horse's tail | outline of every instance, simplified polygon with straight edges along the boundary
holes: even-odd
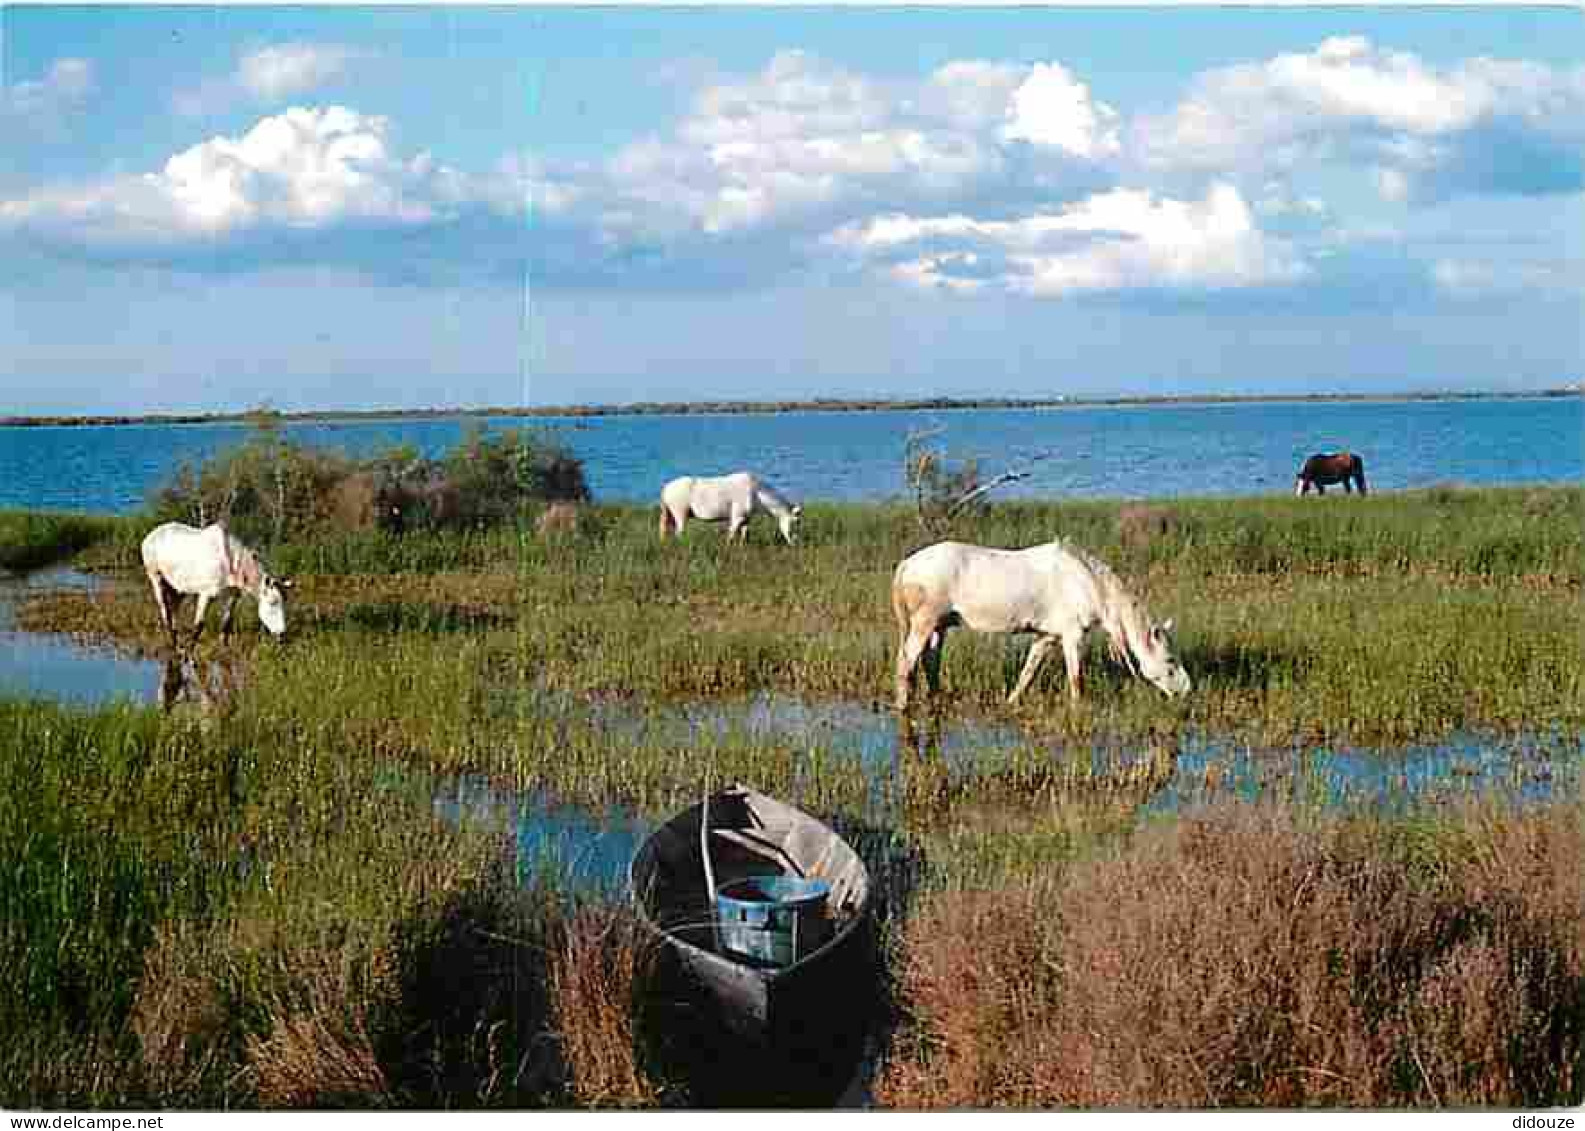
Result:
[[[1362,496],[1367,494],[1367,487],[1362,458],[1356,454],[1353,457],[1353,471],[1355,476],[1357,488]]]
[[[911,630],[913,617],[922,596],[921,588],[916,583],[909,583],[904,580],[906,561],[899,564],[894,571],[891,587],[891,603],[901,638],[905,640]]]
[[[891,584],[891,602],[895,618],[901,631],[906,633],[909,621],[909,612],[903,592],[901,581],[902,568],[900,564],[894,572]]]

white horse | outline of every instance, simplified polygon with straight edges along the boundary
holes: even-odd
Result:
[[[162,622],[175,645],[178,636],[174,618],[180,602],[186,594],[197,594],[194,643],[202,633],[209,602],[223,596],[226,602],[221,625],[223,636],[229,636],[236,599],[244,591],[256,598],[260,622],[277,637],[285,632],[285,594],[292,586],[292,581],[271,577],[255,554],[217,523],[200,529],[178,522],[167,522],[155,528],[142,540],[141,553],[144,568],[156,598]]]
[[[901,635],[896,661],[896,706],[906,711],[914,670],[923,656],[932,692],[939,686],[939,664],[946,630],[960,624],[980,633],[1036,633],[1036,637],[1008,702],[1016,702],[1027,688],[1050,650],[1060,640],[1064,651],[1070,697],[1076,701],[1080,693],[1080,649],[1084,633],[1097,622],[1106,630],[1113,656],[1170,696],[1189,692],[1191,678],[1170,652],[1171,619],[1157,625],[1106,564],[1059,539],[1023,550],[1005,550],[947,541],[924,548],[903,560],[895,571],[890,595]]]
[[[660,536],[662,540],[674,533],[680,536],[688,518],[706,521],[729,521],[728,540],[738,536],[746,541],[746,523],[755,510],[764,510],[776,519],[782,536],[788,544],[794,544],[794,529],[802,514],[801,506],[792,504],[776,490],[751,473],[745,471],[714,478],[686,476],[671,480],[663,487],[660,497]]]

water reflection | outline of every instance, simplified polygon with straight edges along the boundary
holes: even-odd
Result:
[[[617,895],[625,890],[627,864],[654,826],[625,807],[614,805],[592,808],[558,802],[542,790],[518,792],[498,787],[483,777],[465,775],[445,781],[433,794],[435,810],[443,819],[455,824],[482,823],[509,828],[513,839],[517,877],[526,884],[546,879],[579,891],[596,891]]]
[[[1517,805],[1577,796],[1585,736],[1557,733],[1508,736],[1463,732],[1435,742],[1393,747],[1316,744],[1264,747],[1197,732],[1167,733],[1143,740],[1076,739],[1016,722],[932,713],[899,717],[884,705],[847,701],[808,702],[787,696],[763,693],[743,699],[660,706],[621,701],[576,702],[543,698],[537,706],[560,726],[587,724],[635,742],[682,748],[733,741],[791,745],[800,759],[812,751],[858,760],[871,783],[870,812],[893,810],[905,779],[933,776],[945,792],[1017,778],[1020,790],[1080,782],[1118,792],[1137,793],[1151,811],[1182,811],[1226,798],[1276,799],[1331,808],[1368,807],[1391,810],[1482,796]]]
[[[210,724],[227,716],[241,684],[240,666],[233,658],[225,657],[200,662],[193,656],[178,651],[168,655],[164,661],[157,702],[168,715],[187,705],[195,708],[201,719]]]
[[[126,698],[147,701],[154,700],[162,678],[161,666],[152,661],[126,656],[109,647],[88,645],[62,636],[17,630],[15,612],[18,603],[40,592],[94,589],[100,584],[96,578],[76,570],[56,567],[18,575],[0,573],[0,694],[45,698],[83,705],[99,705]]]

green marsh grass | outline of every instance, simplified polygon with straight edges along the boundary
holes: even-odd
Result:
[[[1508,730],[1585,721],[1585,643],[1577,630],[1582,562],[1581,490],[1529,488],[1316,499],[1189,500],[1164,504],[1177,517],[1168,531],[1143,546],[1119,540],[1116,503],[1009,503],[993,508],[972,534],[987,544],[1022,545],[1063,533],[1107,558],[1160,619],[1172,615],[1195,692],[1173,704],[1111,664],[1092,640],[1085,702],[1069,706],[1060,659],[1051,661],[1017,713],[1001,704],[1021,662],[1026,640],[951,633],[943,667],[945,709],[1015,717],[1078,735],[1192,727],[1266,741],[1322,737],[1361,742],[1401,742],[1484,728]],[[367,535],[283,548],[276,555],[300,575],[292,615],[307,652],[335,633],[482,630],[521,689],[668,701],[729,697],[759,691],[870,703],[889,701],[896,633],[887,598],[892,567],[923,540],[907,507],[815,505],[808,510],[804,545],[788,549],[760,530],[748,545],[728,546],[713,527],[692,526],[681,543],[658,544],[650,508],[608,507],[598,535],[542,541],[515,529],[485,534]],[[53,594],[22,610],[22,625],[158,645],[151,603],[135,580],[113,592]],[[244,601],[242,634],[259,635]]]
[[[515,1106],[668,1103],[668,1084],[647,1074],[632,1023],[579,1005],[639,969],[615,906],[578,916],[560,895],[503,877],[504,832],[442,822],[424,783],[463,773],[601,809],[616,802],[658,819],[725,781],[742,780],[851,821],[877,803],[873,775],[820,743],[730,729],[665,740],[623,723],[691,701],[726,702],[756,692],[884,705],[896,640],[887,595],[892,566],[924,541],[907,506],[810,505],[800,547],[778,546],[763,527],[737,547],[702,525],[661,546],[652,507],[607,507],[579,534],[542,542],[525,526],[480,533],[352,534],[268,548],[273,567],[298,577],[285,642],[264,638],[246,601],[232,642],[205,641],[199,657],[233,655],[245,671],[222,725],[124,707],[94,713],[0,702],[0,903],[0,1074],[7,1106]],[[900,1104],[1201,1102],[1530,1103],[1577,1096],[1580,1074],[1547,1076],[1520,1044],[1536,1031],[1574,1051],[1581,1026],[1577,950],[1556,885],[1524,872],[1517,896],[1502,889],[1531,851],[1570,852],[1568,837],[1510,817],[1438,820],[1427,832],[1356,842],[1296,811],[1283,828],[1172,836],[1137,819],[1177,735],[1200,732],[1252,743],[1434,741],[1459,731],[1569,731],[1585,725],[1585,641],[1580,636],[1581,490],[1416,491],[1351,499],[1167,500],[1173,521],[1125,546],[1116,502],[999,503],[961,537],[1013,547],[1064,533],[1109,560],[1160,617],[1174,616],[1195,692],[1172,703],[1090,650],[1086,701],[1070,706],[1057,662],[1018,710],[1001,703],[1022,659],[1023,642],[952,634],[935,712],[1013,723],[1032,740],[955,774],[929,754],[900,756],[886,833],[909,862],[886,926],[905,1017],[882,1098]],[[1235,866],[1244,850],[1319,868],[1342,919],[1249,919],[1248,937],[1204,937],[1204,952],[1248,954],[1263,981],[1196,964],[1192,975],[1232,1004],[1288,977],[1314,990],[1314,1016],[1337,1020],[1343,1051],[1309,1045],[1264,1018],[1227,1017],[1275,1040],[1271,1058],[1216,1044],[1215,1076],[1184,1071],[1184,1029],[1148,1047],[1146,1076],[1111,1073],[1087,1093],[1065,1076],[1042,1092],[1034,1052],[998,1076],[987,1051],[1025,1040],[1054,1057],[1110,1058],[1046,1008],[1073,987],[1044,982],[1008,1015],[1002,967],[968,966],[981,987],[950,1017],[919,977],[957,985],[956,947],[982,958],[988,936],[1055,969],[1101,960],[1111,942],[1050,931],[1018,910],[1057,897],[1084,923],[1128,894],[1103,872],[1121,866],[1142,893],[1171,902],[1126,855],[1159,867],[1181,855],[1184,883]],[[1356,1015],[1312,969],[1377,908],[1380,891],[1409,893],[1408,908],[1483,926],[1455,947],[1436,942],[1415,985],[1386,999],[1379,951],[1356,981],[1391,1023],[1389,1045],[1352,1044]],[[157,656],[165,646],[135,559],[140,524],[123,521],[75,560],[108,576],[105,589],[40,595],[19,611],[24,628],[77,633]],[[1527,993],[1562,994],[1560,1012],[1508,1012],[1459,988],[1461,970]],[[1142,754],[1113,774],[1052,763],[1051,749],[1096,737]],[[1273,956],[1254,942],[1272,924],[1326,944]],[[1357,889],[1332,865],[1379,858],[1387,887]],[[1172,966],[1149,934],[1125,939],[1141,969]],[[1479,1033],[1436,1014],[1437,1002],[1484,1011]],[[1086,1016],[1128,1020],[1129,1003],[1086,998]],[[915,970],[927,938],[943,941],[939,971]],[[1300,1071],[1312,1063],[1348,1080],[1331,1086]],[[1421,1077],[1401,1075],[1407,1049],[1426,1064]],[[981,901],[964,920],[955,900]]]
[[[112,539],[128,525],[129,520],[82,514],[0,510],[0,570],[21,571],[33,569],[67,560],[91,547]]]
[[[222,729],[206,729],[148,710],[71,711],[39,704],[0,703],[0,933],[0,1102],[9,1107],[533,1106],[570,1103],[580,1087],[551,1005],[548,954],[565,950],[572,925],[566,903],[520,890],[503,868],[505,830],[441,821],[422,776],[392,773],[390,760],[331,731],[241,705]],[[598,939],[577,953],[605,954]]]

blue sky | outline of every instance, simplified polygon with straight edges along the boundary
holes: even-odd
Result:
[[[1073,8],[3,7],[0,20],[0,413],[547,404],[745,397],[1118,394],[1540,388],[1580,380],[1585,217],[1585,79],[1577,8]]]

